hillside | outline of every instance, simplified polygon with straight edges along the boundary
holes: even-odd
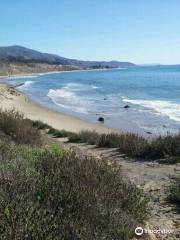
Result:
[[[131,67],[135,65],[129,62],[109,61],[111,62],[103,61],[83,61],[74,59],[70,59],[59,56],[54,54],[44,53],[30,49],[20,46],[11,46],[7,47],[0,47],[0,75],[7,75],[25,73],[53,71],[69,70],[80,69],[93,69],[110,68],[127,67]]]

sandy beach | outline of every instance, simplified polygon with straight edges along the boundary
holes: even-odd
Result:
[[[16,110],[24,114],[25,117],[30,119],[33,120],[39,120],[50,125],[59,130],[65,129],[65,130],[74,132],[78,132],[82,130],[95,130],[101,133],[114,132],[118,130],[111,129],[106,127],[101,124],[94,124],[86,122],[75,117],[72,117],[61,113],[55,112],[40,106],[37,104],[28,99],[25,95],[19,92],[15,89],[12,87],[5,84],[0,84],[0,107],[4,110],[9,110],[14,108]]]

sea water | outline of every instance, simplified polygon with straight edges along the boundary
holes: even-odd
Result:
[[[122,69],[116,69],[93,71],[81,71],[65,72],[33,76],[10,78],[9,82],[14,85],[21,84],[17,89],[28,95],[29,98],[42,105],[53,110],[75,116],[90,122],[98,123],[98,117],[101,116],[105,119],[104,124],[106,126],[131,132],[159,134],[176,133],[180,131],[180,66],[141,66]],[[130,108],[123,108],[126,104]]]

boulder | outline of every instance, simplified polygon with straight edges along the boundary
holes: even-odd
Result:
[[[124,108],[126,109],[131,107],[129,105],[125,105]]]
[[[104,122],[104,118],[103,117],[99,117],[98,120],[100,122]]]

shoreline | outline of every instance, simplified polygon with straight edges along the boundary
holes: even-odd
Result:
[[[42,72],[36,73],[38,72],[33,73],[29,73],[15,74],[7,76],[8,75],[0,76],[0,80],[2,79],[19,78],[33,77],[46,75],[53,74],[64,73],[77,72],[81,72],[98,71],[103,71],[120,70],[124,70],[128,68],[109,68],[105,69],[105,68],[103,69],[82,69],[72,70],[56,71]]]
[[[9,110],[14,109],[20,112],[24,115],[25,118],[28,118],[32,120],[39,120],[59,130],[63,129],[68,131],[77,132],[84,130],[89,130],[94,131],[100,132],[98,133],[122,132],[122,131],[110,128],[107,127],[99,123],[90,123],[82,120],[76,117],[70,116],[63,113],[56,112],[47,108],[43,107],[31,100],[24,94],[15,89],[16,88],[12,86],[5,83],[0,83],[0,108],[4,110]]]
[[[135,125],[128,124],[121,120],[121,127],[117,128],[112,126],[108,126],[108,124],[101,123],[97,121],[98,122],[92,122],[89,120],[76,116],[49,108],[48,106],[44,106],[30,98],[24,93],[15,88],[24,84],[13,85],[7,81],[11,78],[25,78],[36,77],[50,74],[65,73],[73,72],[100,71],[109,71],[113,69],[91,69],[87,70],[80,70],[60,71],[48,72],[42,73],[20,74],[8,76],[3,76],[5,77],[0,76],[0,108],[5,109],[10,109],[14,108],[20,112],[26,117],[32,120],[39,120],[59,130],[63,129],[68,131],[77,132],[84,130],[96,131],[99,133],[124,133],[135,134],[143,137],[147,139],[151,139],[158,136],[152,133],[150,135],[148,132],[143,130]],[[6,99],[1,100],[1,93],[2,87],[8,96],[9,89],[13,89],[16,96],[9,96],[6,98],[14,100],[13,102]],[[120,69],[123,70],[127,68],[116,68],[116,70]],[[55,121],[52,121],[54,117]],[[31,112],[28,110],[31,109]]]

